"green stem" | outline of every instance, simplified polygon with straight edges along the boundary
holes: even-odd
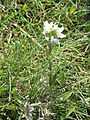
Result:
[[[52,46],[50,38],[48,42],[49,52],[49,83],[50,87],[52,84],[52,64],[51,59],[52,55],[51,57]]]

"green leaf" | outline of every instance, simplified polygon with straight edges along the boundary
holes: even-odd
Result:
[[[67,117],[72,113],[75,111],[75,107],[72,108],[71,107],[66,116]]]
[[[13,93],[17,92],[16,91],[16,87],[13,87],[12,90]]]
[[[6,109],[14,111],[16,110],[16,107],[13,103],[12,105],[8,105],[6,108]]]
[[[28,9],[27,8],[27,4],[25,3],[23,7],[24,10]]]
[[[70,15],[72,15],[75,11],[76,7],[74,6],[73,5],[70,9]]]
[[[72,92],[71,91],[67,91],[69,92],[66,92],[60,96],[61,99],[66,100],[71,96]]]

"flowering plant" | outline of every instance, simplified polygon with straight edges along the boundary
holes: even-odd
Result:
[[[48,21],[45,21],[44,24],[44,28],[43,35],[45,35],[45,38],[48,42],[49,54],[48,58],[49,62],[49,85],[51,86],[53,84],[52,73],[52,53],[51,55],[52,47],[52,43],[57,43],[55,44],[59,43],[59,38],[62,38],[67,37],[63,34],[62,33],[64,29],[64,27],[60,27],[62,28],[58,27],[58,26],[55,22],[55,24],[51,22],[49,24]]]

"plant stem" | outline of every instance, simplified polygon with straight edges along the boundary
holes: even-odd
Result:
[[[48,42],[49,52],[49,83],[50,87],[52,84],[52,67],[51,56],[52,46],[50,38]]]

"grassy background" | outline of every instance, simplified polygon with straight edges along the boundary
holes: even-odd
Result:
[[[90,28],[89,11],[89,3],[83,0],[79,0],[75,3],[70,0],[30,0],[24,1],[17,0],[14,4],[11,0],[11,5],[9,0],[6,0],[0,8],[1,9],[0,17],[1,15],[0,22],[0,120],[23,120],[27,116],[27,106],[25,106],[26,100],[30,104],[41,102],[41,104],[33,107],[35,109],[31,112],[29,107],[29,111],[31,115],[31,120],[40,120],[41,117],[45,120],[90,120],[90,83],[89,72],[90,54],[89,56],[90,48],[90,37],[89,33]],[[43,28],[43,24],[45,20],[56,22],[61,28],[62,24],[65,28],[64,33],[67,37],[60,41],[60,45],[55,45],[52,50],[53,72],[53,79],[54,83],[51,89],[46,82],[48,81],[48,59],[47,57],[48,53],[47,42],[42,34]],[[36,43],[32,41],[33,37],[45,50],[39,47]],[[22,30],[26,31],[26,35]],[[29,38],[28,33],[30,36]]]

